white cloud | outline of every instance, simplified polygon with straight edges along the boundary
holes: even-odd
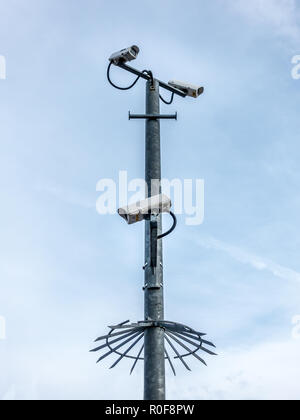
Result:
[[[267,400],[290,399],[295,400],[300,398],[299,387],[299,381],[300,371],[299,358],[300,342],[291,341],[266,342],[246,348],[229,348],[219,354],[215,360],[209,362],[207,371],[195,366],[195,371],[191,374],[181,373],[177,379],[170,379],[169,396],[178,399],[210,399],[231,400],[235,399],[242,400]]]
[[[230,245],[220,241],[214,238],[207,238],[209,239],[197,240],[197,243],[203,247],[210,249],[210,248],[221,251],[225,252],[233,258],[238,261],[242,263],[251,265],[255,269],[260,271],[265,270],[269,271],[276,277],[281,279],[295,282],[300,283],[300,273],[290,268],[282,266],[274,262],[252,254],[245,251],[235,246]]]
[[[255,400],[300,399],[299,384],[300,370],[299,359],[300,341],[270,341],[247,347],[236,347],[228,348],[218,351],[219,356],[207,359],[208,367],[204,367],[195,359],[191,358],[188,362],[193,372],[188,372],[176,362],[177,375],[175,378],[167,365],[167,398],[174,400]],[[143,389],[143,367],[140,363],[134,375],[129,376],[129,371],[131,364],[124,361],[117,369],[109,370],[109,363],[96,365],[94,358],[82,349],[74,347],[63,348],[58,351],[52,348],[45,352],[22,355],[18,361],[18,375],[14,377],[14,385],[1,395],[3,399],[111,399],[142,399]]]
[[[300,27],[297,18],[298,12],[296,2],[295,0],[253,0],[249,1],[241,0],[235,0],[230,2],[232,8],[239,13],[255,23],[263,24],[272,28],[280,35],[289,37],[291,41],[299,42],[300,38]]]

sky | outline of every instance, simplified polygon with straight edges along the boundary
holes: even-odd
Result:
[[[128,92],[114,90],[106,80],[108,57],[115,51],[136,43],[141,53],[134,64],[138,69],[150,68],[160,80],[180,79],[205,86],[205,94],[197,100],[177,98],[170,107],[162,105],[163,113],[178,112],[179,120],[161,123],[163,176],[169,179],[203,179],[205,183],[205,217],[202,226],[186,226],[184,215],[180,216],[177,231],[164,242],[166,318],[205,332],[217,347],[218,357],[206,357],[208,368],[191,359],[192,374],[179,367],[176,379],[167,368],[167,397],[174,400],[185,399],[299,399],[300,353],[300,271],[299,120],[300,80],[293,77],[293,57],[300,55],[300,6],[295,0],[212,0],[208,2],[169,0],[137,1],[67,0],[0,0],[0,54],[6,61],[6,79],[0,80],[0,233],[0,399],[141,399],[143,395],[143,368],[140,363],[132,376],[127,375],[131,366],[125,360],[116,370],[109,370],[112,358],[96,366],[96,354],[89,354],[94,339],[108,331],[107,326],[130,319],[133,323],[143,318],[143,223],[129,227],[116,215],[100,216],[96,210],[98,180],[118,180],[119,170],[128,171],[129,179],[144,178],[144,123],[128,120],[128,111],[144,113],[144,81]],[[124,86],[132,80],[131,76],[114,68],[113,79]]]

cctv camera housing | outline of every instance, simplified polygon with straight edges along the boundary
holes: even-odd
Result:
[[[111,55],[110,59],[109,57],[109,61],[110,61],[117,65],[123,63],[123,64],[132,60],[136,59],[139,53],[139,48],[135,45],[117,52]]]
[[[197,86],[174,80],[169,82],[169,85],[184,92],[188,96],[195,98],[199,97],[204,92],[204,88],[202,87]]]
[[[119,209],[118,212],[121,217],[124,218],[129,225],[142,221],[148,218],[152,214],[169,213],[171,209],[172,205],[171,200],[168,196],[161,194],[136,203]]]

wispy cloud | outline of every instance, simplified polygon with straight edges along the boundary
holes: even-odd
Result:
[[[261,271],[265,270],[271,272],[275,276],[281,279],[295,282],[300,283],[300,273],[290,268],[282,266],[270,260],[257,256],[246,251],[240,248],[223,242],[215,238],[210,237],[206,239],[200,240],[196,240],[199,245],[208,249],[213,249],[225,252],[237,261],[242,263],[251,265],[255,269]]]
[[[300,30],[299,21],[297,17],[298,12],[297,5],[295,0],[252,0],[248,2],[244,0],[235,0],[230,2],[232,8],[239,13],[254,22],[268,26],[274,29],[278,35],[286,36],[291,40],[298,43],[300,39]]]

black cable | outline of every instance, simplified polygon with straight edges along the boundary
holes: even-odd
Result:
[[[146,73],[150,76],[151,86],[152,87],[154,87],[154,79],[152,71],[146,71]]]
[[[116,85],[111,81],[110,74],[111,67],[113,63],[114,62],[110,62],[110,63],[107,70],[107,78],[110,84],[115,88],[119,90],[120,90],[124,91],[129,90],[134,87],[139,80],[141,76],[138,76],[136,79],[130,86],[126,87],[121,87]],[[148,73],[148,71],[144,70],[143,73]]]
[[[175,95],[173,91],[170,101],[165,100],[160,94],[160,98],[166,105],[170,105],[172,104],[174,99],[174,95]]]
[[[130,86],[126,87],[120,87],[113,83],[110,77],[110,73],[111,67],[114,63],[111,61],[108,67],[107,72],[107,78],[110,84],[115,88],[122,91],[126,91],[131,89],[136,85],[139,80],[141,76],[138,76],[135,80]],[[174,91],[171,96],[171,97],[170,101],[165,100],[161,95],[159,95],[160,99],[167,105],[171,105],[173,102],[175,94],[174,95]],[[141,72],[149,75],[152,86],[154,85],[154,79],[152,71],[147,70],[143,70],[143,72]]]
[[[160,234],[157,238],[158,240],[162,239],[172,233],[175,229],[177,225],[177,219],[174,213],[170,211],[170,215],[172,216],[173,220],[173,224],[172,228],[165,233],[161,235]]]

